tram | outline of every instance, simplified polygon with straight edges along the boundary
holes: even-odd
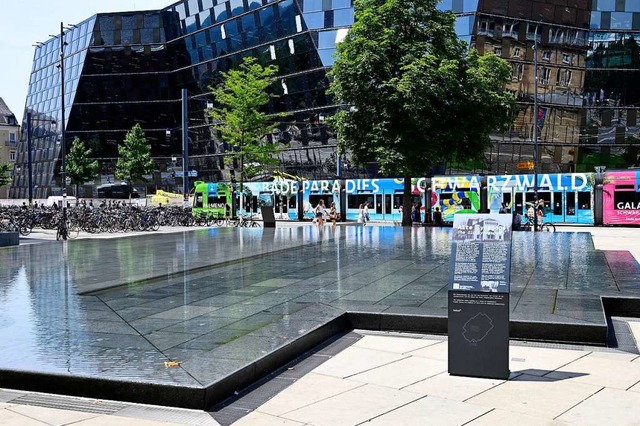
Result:
[[[243,204],[246,212],[256,213],[262,205],[272,205],[277,219],[298,220],[299,210],[308,220],[313,217],[313,208],[322,199],[327,207],[335,201],[339,213],[348,220],[357,220],[360,205],[368,201],[371,220],[383,222],[396,222],[402,219],[404,182],[402,178],[389,178],[297,181],[278,177],[271,181],[244,183],[246,195]],[[600,173],[577,173],[537,174],[537,190],[538,200],[544,203],[545,221],[558,224],[609,225],[640,225],[640,172],[631,170]],[[444,223],[452,223],[456,214],[487,212],[498,212],[503,205],[510,211],[517,211],[524,215],[535,199],[534,174],[516,175],[490,175],[440,176],[411,179],[411,201],[421,206],[421,220],[431,217],[436,208],[441,210]],[[222,183],[216,184],[197,182],[194,208],[207,208],[212,203],[232,205],[230,185]],[[237,193],[235,207],[240,206]]]
[[[627,171],[613,171],[605,173],[602,186],[602,224],[607,225],[640,225],[640,172],[633,170]]]
[[[554,223],[581,224],[594,225],[593,201],[594,193],[595,173],[573,173],[571,174],[537,174],[537,186],[538,200],[544,204],[545,221]],[[523,214],[527,211],[528,207],[533,205],[535,201],[535,192],[534,175],[528,174],[524,175],[499,175],[487,177],[487,209],[492,212],[498,212],[503,203],[509,211],[515,210]]]

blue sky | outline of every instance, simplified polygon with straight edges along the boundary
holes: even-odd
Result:
[[[0,68],[0,95],[20,121],[23,114],[34,52],[33,44],[50,39],[49,35],[59,33],[60,22],[69,23],[80,22],[97,13],[107,12],[158,9],[174,4],[177,0],[111,0],[105,1],[83,0],[3,0],[0,15],[0,57],[2,61]]]

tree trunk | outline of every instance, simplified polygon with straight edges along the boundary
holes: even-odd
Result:
[[[403,204],[402,221],[402,226],[412,226],[411,211],[412,200],[411,187],[411,177],[406,175],[404,177]]]

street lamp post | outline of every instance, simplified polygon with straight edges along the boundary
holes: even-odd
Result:
[[[65,165],[66,149],[66,139],[65,135],[66,131],[66,122],[65,93],[64,48],[67,43],[64,41],[65,33],[64,34],[65,28],[63,21],[60,24],[60,59],[61,93],[61,168],[62,204],[62,219],[59,224],[58,237],[63,240],[67,240],[67,216],[66,169]]]
[[[33,173],[32,166],[32,115],[31,111],[27,111],[26,117],[27,123],[27,147],[28,177],[28,190],[29,206],[31,206],[33,201],[33,186],[32,177]]]
[[[537,174],[538,168],[538,123],[538,62],[537,35],[537,26],[534,36],[534,110],[533,115],[534,119],[533,146],[534,181],[534,216],[533,214],[534,231],[537,231],[538,222],[537,218],[538,200],[538,178]]]

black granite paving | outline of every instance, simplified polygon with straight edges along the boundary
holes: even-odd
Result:
[[[191,407],[204,408],[266,374],[331,335],[355,324],[363,328],[434,332],[446,332],[451,229],[372,226],[304,227],[280,229],[216,229],[115,239],[57,242],[0,249],[0,339],[0,386]],[[627,251],[604,252],[595,250],[589,233],[515,234],[512,248],[511,337],[607,344],[607,323],[600,298],[640,297],[640,266]],[[172,360],[180,365],[165,366]]]

